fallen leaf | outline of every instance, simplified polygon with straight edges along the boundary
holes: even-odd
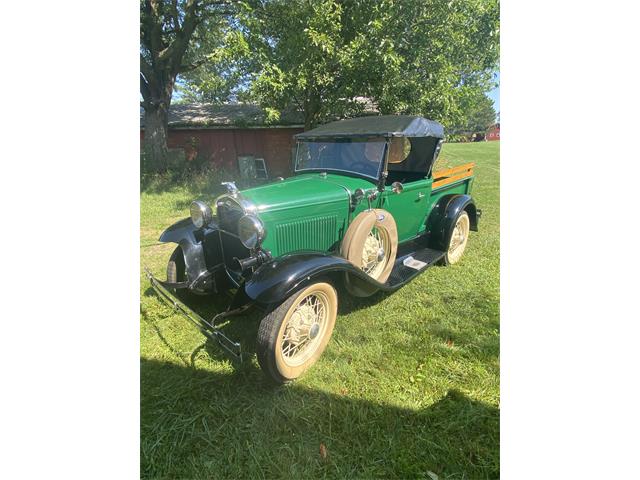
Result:
[[[320,455],[323,460],[326,460],[327,456],[328,455],[326,445],[325,447],[324,443],[320,443],[320,447],[319,449]]]
[[[453,341],[451,339],[447,339],[446,344],[448,347],[452,347],[453,345]]]

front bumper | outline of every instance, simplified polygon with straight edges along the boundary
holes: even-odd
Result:
[[[236,361],[241,363],[243,358],[241,344],[230,339],[216,326],[216,322],[218,322],[224,318],[241,313],[251,307],[253,304],[247,304],[233,310],[228,309],[224,312],[217,315],[209,322],[188,307],[167,289],[164,285],[174,285],[163,282],[155,278],[151,272],[145,267],[146,276],[154,290],[163,301],[180,313],[191,322],[208,338],[212,339]]]

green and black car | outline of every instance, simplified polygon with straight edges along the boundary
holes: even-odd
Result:
[[[381,291],[395,291],[434,263],[457,263],[466,247],[470,230],[477,231],[480,212],[470,195],[473,163],[436,173],[432,171],[443,141],[443,126],[419,116],[373,116],[334,122],[297,135],[293,176],[240,192],[231,181],[224,183],[228,192],[217,199],[214,206],[198,201],[192,202],[190,216],[168,228],[159,240],[178,244],[167,265],[167,280],[162,282],[147,274],[157,292],[233,355],[242,359],[240,345],[226,337],[216,325],[221,319],[255,306],[264,312],[257,335],[257,358],[264,372],[278,384],[297,378],[318,359],[330,339],[337,315],[338,299],[336,288],[340,283],[349,294],[362,297]],[[233,296],[228,310],[208,322],[186,306],[181,290],[206,295],[219,295],[230,290]]]

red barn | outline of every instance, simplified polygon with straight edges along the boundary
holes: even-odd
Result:
[[[294,113],[282,116],[278,125],[266,125],[266,113],[256,105],[244,104],[213,105],[207,104],[175,104],[170,107],[169,117],[168,144],[169,149],[183,149],[186,162],[198,161],[220,167],[230,171],[238,171],[243,161],[257,160],[256,169],[260,172],[263,159],[267,177],[287,176],[290,172],[291,156],[294,145],[293,136],[303,131],[303,125],[300,114]],[[141,146],[144,135],[144,115],[141,111]]]
[[[501,124],[497,123],[495,125],[491,126],[487,132],[486,137],[485,137],[487,141],[491,141],[500,140],[500,125]]]

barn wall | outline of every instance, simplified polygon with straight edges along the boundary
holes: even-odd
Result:
[[[500,140],[500,128],[498,127],[492,127],[488,132],[486,136],[486,140],[491,141]]]
[[[286,176],[290,174],[291,151],[294,145],[293,135],[302,132],[302,128],[240,128],[236,129],[169,129],[168,144],[169,148],[184,148],[187,161],[194,161],[198,156],[203,160],[231,171],[238,171],[238,156],[251,155],[257,158],[264,158],[268,171],[269,177]]]

